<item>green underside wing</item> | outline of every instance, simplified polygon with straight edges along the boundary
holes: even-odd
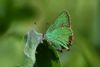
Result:
[[[61,13],[56,19],[54,23],[55,24],[52,24],[49,28],[46,33],[46,38],[48,41],[53,43],[53,45],[56,49],[60,49],[61,51],[62,47],[66,49],[70,49],[69,48],[70,43],[72,39],[72,34],[73,36],[70,24],[70,18],[69,14],[65,11]],[[70,38],[71,40],[69,40]],[[69,43],[69,41],[70,41],[70,42]]]

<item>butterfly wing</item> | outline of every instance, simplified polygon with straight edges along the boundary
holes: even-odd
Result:
[[[57,18],[54,23],[55,24],[52,24],[49,28],[46,33],[46,39],[51,42],[52,42],[54,47],[58,49],[60,49],[64,48],[69,49],[69,45],[71,45],[72,36],[73,34],[71,29],[70,20],[69,14],[65,11],[61,13]]]

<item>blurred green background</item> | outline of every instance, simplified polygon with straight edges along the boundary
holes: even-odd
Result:
[[[45,32],[50,24],[52,24],[54,20],[59,13],[64,10],[68,10],[71,16],[72,23],[72,27],[74,34],[74,40],[73,45],[70,51],[68,52],[63,52],[60,56],[62,67],[100,67],[100,32],[99,28],[100,22],[100,0],[0,0],[0,67],[13,67],[17,66],[21,64],[23,59],[23,52],[25,43],[24,38],[25,34],[34,26],[37,30],[39,32]]]

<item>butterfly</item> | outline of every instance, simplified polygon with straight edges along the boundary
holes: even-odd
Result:
[[[37,32],[35,29],[30,30],[27,34],[26,39],[25,52],[27,56],[33,55],[31,53],[32,49],[36,50],[36,48],[38,45],[38,44],[43,42],[43,40],[45,40],[51,44],[51,46],[52,46],[59,51],[63,51],[61,50],[65,49],[69,50],[72,43],[73,37],[73,33],[71,27],[71,23],[69,13],[66,11],[64,11],[60,13],[57,17],[53,24],[47,29],[46,33],[41,33]]]

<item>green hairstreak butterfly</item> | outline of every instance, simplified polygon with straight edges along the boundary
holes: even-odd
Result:
[[[40,43],[43,42],[44,39],[48,41],[50,43],[51,43],[52,46],[56,49],[62,51],[62,49],[66,49],[69,50],[72,43],[73,37],[73,33],[71,27],[70,15],[69,14],[67,11],[63,11],[60,15],[58,15],[56,19],[52,25],[48,28],[45,34],[43,33],[39,33],[34,29],[30,30],[27,35],[26,42],[26,47],[25,45],[26,49],[24,50],[29,51],[29,48],[34,49],[36,49],[34,47]]]

